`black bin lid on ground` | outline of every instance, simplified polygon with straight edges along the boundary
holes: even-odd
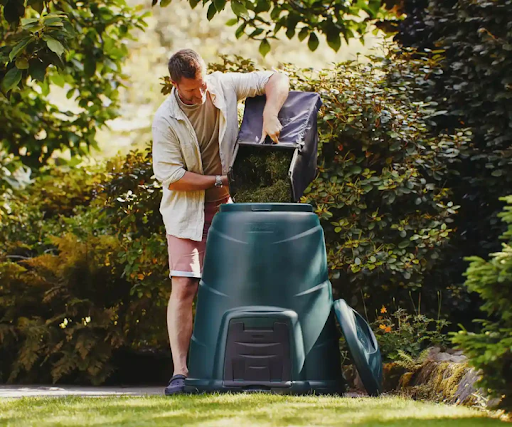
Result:
[[[268,137],[261,143],[263,120],[263,112],[266,101],[266,95],[246,98],[244,115],[237,140],[238,147],[249,146],[266,150],[296,150],[299,154],[291,157],[290,172],[290,178],[293,196],[293,201],[298,201],[308,186],[316,176],[318,140],[317,123],[317,115],[322,104],[319,94],[311,92],[290,91],[288,97],[280,111],[278,117],[283,127],[281,131],[278,144],[274,144]],[[236,150],[231,167],[232,172],[238,150]],[[232,176],[235,182],[237,176]]]
[[[380,351],[375,335],[365,320],[342,299],[338,299],[333,303],[333,307],[347,344],[349,352],[366,390],[370,396],[379,396],[382,392],[383,373],[382,366],[382,359]]]

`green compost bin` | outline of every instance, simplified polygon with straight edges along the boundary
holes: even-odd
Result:
[[[333,306],[332,289],[329,281],[323,229],[311,205],[290,203],[262,204],[241,204],[223,204],[214,219],[208,235],[203,274],[199,288],[194,328],[189,353],[189,376],[185,382],[187,392],[236,391],[264,391],[299,394],[307,393],[330,394],[344,392],[345,385],[341,370],[339,343],[339,333],[336,326],[336,312]]]

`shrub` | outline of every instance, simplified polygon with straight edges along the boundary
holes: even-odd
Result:
[[[43,253],[52,247],[51,243],[46,239],[48,235],[58,235],[66,229],[65,219],[74,216],[77,208],[89,206],[94,197],[95,187],[99,179],[99,171],[80,168],[50,168],[30,185],[9,192],[8,211],[4,210],[4,221],[0,221],[0,251],[15,257],[29,257]]]
[[[469,363],[481,372],[480,384],[484,387],[494,396],[503,398],[501,405],[508,409],[512,409],[512,310],[511,306],[512,296],[512,195],[501,199],[508,204],[503,212],[499,215],[508,226],[508,230],[501,237],[507,241],[502,244],[502,251],[491,254],[489,261],[475,256],[466,259],[471,262],[466,274],[467,279],[466,285],[470,291],[478,293],[483,301],[482,310],[488,315],[488,320],[478,320],[482,327],[479,332],[474,333],[463,330],[453,336],[453,342],[461,347],[469,358]]]
[[[485,257],[488,253],[499,250],[499,236],[505,230],[497,215],[503,207],[498,198],[508,195],[512,182],[512,117],[510,113],[512,77],[510,71],[512,64],[512,32],[509,24],[512,20],[512,3],[507,0],[488,1],[482,0],[408,0],[405,4],[406,17],[397,38],[405,46],[426,49],[439,65],[440,72],[428,74],[421,96],[430,97],[439,103],[438,108],[445,113],[432,118],[438,123],[438,130],[453,129],[463,124],[472,131],[471,141],[462,150],[459,163],[453,165],[454,174],[450,176],[447,185],[453,189],[453,202],[462,207],[453,225],[457,230],[444,263],[432,281],[447,285],[456,284],[455,292],[462,287],[462,275],[468,266],[463,259],[470,255]],[[467,306],[462,306],[465,311],[462,315],[467,316]]]
[[[168,343],[165,325],[165,309],[169,288],[166,243],[158,211],[150,213],[151,175],[143,166],[152,164],[146,153],[132,153],[125,158],[112,159],[106,172],[50,170],[48,177],[40,177],[26,191],[16,192],[11,204],[12,210],[1,224],[0,269],[0,358],[3,362],[0,371],[0,381],[72,381],[102,383],[117,367],[111,363],[115,350],[168,349]],[[138,212],[132,205],[125,211],[119,199],[124,200],[129,187],[145,198],[144,206],[138,205]],[[123,173],[131,174],[130,185],[124,188]],[[123,222],[119,220],[131,214],[137,219]],[[141,168],[150,175],[135,176]]]
[[[468,138],[464,130],[431,137],[431,117],[438,114],[434,103],[417,101],[417,82],[433,71],[423,60],[391,57],[386,58],[372,58],[373,62],[367,65],[355,63],[338,64],[333,70],[321,72],[316,79],[305,74],[293,76],[292,83],[296,88],[320,92],[324,103],[319,122],[320,144],[320,163],[318,176],[307,191],[303,201],[313,204],[322,221],[326,236],[329,264],[335,286],[354,305],[365,297],[373,310],[395,297],[398,304],[409,298],[409,292],[420,290],[425,273],[434,267],[453,230],[449,225],[458,208],[450,199],[450,190],[445,184],[449,170]]]
[[[167,300],[170,289],[167,252],[167,243],[164,226],[159,209],[161,198],[161,186],[153,176],[151,147],[149,143],[144,151],[132,151],[125,157],[118,157],[107,162],[107,172],[101,185],[100,198],[105,211],[113,223],[121,241],[120,261],[124,265],[123,276],[126,276],[132,285],[130,292],[138,301],[140,309],[146,317],[143,329],[147,336],[140,335],[138,347],[168,347],[165,324]]]
[[[430,318],[420,313],[410,314],[403,308],[399,308],[391,314],[388,312],[386,307],[382,307],[376,321],[371,325],[377,338],[384,361],[397,361],[401,360],[405,357],[415,359],[419,358],[423,351],[429,347],[434,346],[438,346],[443,347],[449,344],[449,338],[445,333],[445,329],[450,323],[441,318],[435,319]]]
[[[52,381],[72,379],[102,383],[113,368],[107,363],[114,349],[127,342],[126,317],[131,315],[130,306],[119,304],[120,300],[126,299],[130,286],[121,276],[122,267],[115,261],[120,244],[114,236],[91,237],[85,241],[72,234],[67,234],[61,237],[50,238],[57,248],[58,254],[44,254],[18,263],[4,262],[0,264],[0,319],[0,341],[2,349],[2,360],[12,362],[2,366],[10,375],[3,379],[11,382],[17,380]]]

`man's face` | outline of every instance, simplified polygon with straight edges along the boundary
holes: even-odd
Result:
[[[207,85],[203,78],[202,74],[198,74],[195,79],[184,78],[186,77],[181,78],[179,82],[172,82],[176,88],[181,99],[185,104],[190,105],[194,105],[201,104],[205,101],[206,97],[206,93]]]

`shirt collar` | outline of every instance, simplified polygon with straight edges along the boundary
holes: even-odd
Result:
[[[185,114],[180,107],[177,99],[177,95],[175,87],[173,87],[171,93],[168,98],[169,102],[169,109],[170,115],[174,118],[178,120],[185,120]],[[208,89],[213,103],[217,108],[221,108],[220,104],[221,102],[221,98],[219,95],[219,91],[215,79],[211,77],[213,75],[208,74],[205,79],[207,83]]]

